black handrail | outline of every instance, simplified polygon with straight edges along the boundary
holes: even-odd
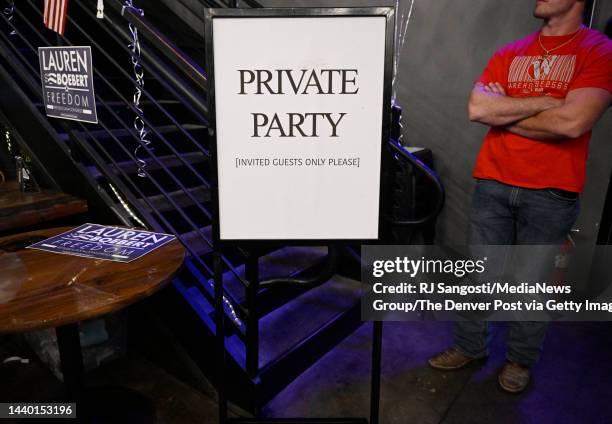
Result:
[[[406,149],[396,140],[390,139],[389,144],[393,152],[399,156],[396,156],[400,159],[408,162],[421,171],[433,184],[437,192],[436,203],[430,213],[421,218],[412,220],[398,220],[388,217],[386,218],[395,226],[411,226],[422,225],[430,222],[437,218],[443,208],[445,201],[445,192],[444,187],[439,177],[435,172]]]
[[[205,72],[177,47],[151,25],[146,18],[140,15],[130,8],[124,8],[121,0],[113,0],[109,3],[114,9],[122,13],[123,17],[148,38],[152,40],[155,45],[163,55],[177,66],[198,86],[203,90],[206,90],[206,81]]]
[[[271,288],[291,286],[292,287],[312,287],[320,285],[326,282],[335,274],[338,255],[338,247],[329,245],[328,250],[328,254],[322,269],[314,275],[307,277],[275,277],[260,282],[259,285],[262,288]]]
[[[185,82],[167,68],[163,66],[160,59],[147,49],[142,49],[141,53],[143,57],[140,60],[141,64],[145,65],[147,72],[151,74],[167,90],[178,98],[177,90],[190,103],[186,104],[193,116],[206,123],[206,116],[208,112],[207,106],[205,100],[198,94],[199,88],[195,90],[187,86]],[[123,36],[125,41],[122,42],[115,32],[111,31],[107,25],[101,24],[100,27],[130,55],[133,53],[127,48],[126,43],[131,42],[131,38],[127,31],[113,20],[108,13],[103,21],[110,24],[114,30]],[[77,2],[82,11],[92,19],[95,19],[93,12],[79,2]],[[174,88],[171,88],[169,82],[171,82]]]

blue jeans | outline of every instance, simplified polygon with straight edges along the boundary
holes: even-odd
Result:
[[[478,245],[563,244],[567,237],[579,213],[579,200],[576,194],[554,189],[530,189],[507,185],[493,180],[478,180],[473,199],[470,223],[470,245]],[[512,322],[506,339],[508,360],[528,366],[533,365],[539,359],[548,324],[547,322]],[[454,347],[470,357],[480,358],[488,355],[488,323],[483,321],[461,321],[456,323],[454,330]]]

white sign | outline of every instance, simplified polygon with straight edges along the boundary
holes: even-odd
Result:
[[[212,19],[220,228],[221,240],[286,240],[373,239],[378,238],[380,176],[386,21],[385,16],[341,16],[337,17],[226,17]]]

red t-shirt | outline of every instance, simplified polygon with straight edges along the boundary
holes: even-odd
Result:
[[[548,61],[544,60],[544,52],[538,41],[538,32],[510,44],[497,51],[489,62],[479,81],[483,83],[498,82],[504,86],[507,95],[514,97],[524,97],[550,95],[564,99],[568,92],[575,89],[588,87],[605,89],[612,93],[612,42],[604,34],[583,27],[576,38],[564,46],[553,51]],[[591,131],[578,138],[559,141],[541,141],[519,136],[504,129],[492,127],[487,134],[479,154],[473,174],[474,178],[491,179],[512,185],[529,188],[557,188],[575,192],[582,191],[585,179],[587,154]],[[542,43],[549,50],[571,39],[575,34],[560,36],[542,36]]]

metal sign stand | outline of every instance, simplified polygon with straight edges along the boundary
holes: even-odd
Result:
[[[292,418],[284,419],[228,418],[228,388],[226,380],[228,363],[225,342],[226,335],[223,285],[222,250],[224,245],[240,242],[254,243],[259,240],[221,240],[220,236],[216,121],[214,48],[212,19],[235,18],[250,19],[258,17],[270,18],[274,17],[295,18],[314,17],[373,16],[386,18],[385,35],[384,75],[381,140],[381,165],[379,211],[379,240],[382,233],[384,210],[382,206],[386,204],[387,196],[382,188],[387,185],[382,181],[389,178],[384,171],[386,162],[392,155],[385,154],[390,136],[391,96],[395,11],[393,7],[373,7],[369,8],[297,8],[275,9],[207,9],[205,19],[206,56],[209,111],[209,136],[211,145],[212,193],[212,203],[217,206],[212,219],[214,248],[213,255],[213,267],[215,318],[215,350],[218,367],[217,373],[218,411],[219,424],[235,423],[252,424],[379,424],[381,371],[382,337],[383,323],[377,320],[373,324],[371,360],[370,418]],[[303,245],[308,244],[315,245],[328,244],[331,240],[300,240],[274,240],[278,242]],[[360,243],[366,240],[333,240],[338,243]]]
[[[383,323],[379,321],[373,321],[373,327],[371,361],[370,413],[369,421],[365,418],[298,418],[274,419],[228,418],[228,402],[226,381],[227,357],[225,347],[225,314],[223,304],[223,285],[221,259],[221,251],[215,250],[213,256],[215,311],[215,325],[216,329],[215,340],[216,344],[215,349],[218,366],[217,383],[219,424],[369,424],[379,424],[381,377],[382,339]]]

